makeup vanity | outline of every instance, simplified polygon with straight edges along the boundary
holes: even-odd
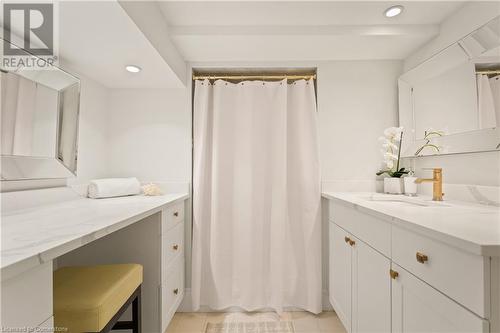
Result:
[[[52,65],[49,69],[1,68],[2,102],[2,131],[1,162],[2,190],[7,192],[1,194],[1,326],[4,331],[35,330],[40,327],[53,328],[53,271],[60,267],[69,266],[123,263],[136,263],[143,265],[142,302],[143,333],[164,332],[184,295],[184,208],[188,193],[187,186],[178,192],[157,196],[132,196],[92,200],[66,185],[66,179],[76,177],[77,164],[80,79]],[[43,182],[54,188],[33,190]],[[25,188],[15,187],[23,183]],[[27,53],[25,57],[35,57]],[[125,317],[131,314],[125,311]]]
[[[169,194],[155,197],[135,196],[94,200],[82,197],[68,188],[49,189],[6,193],[2,194],[1,291],[2,327],[53,327],[52,299],[53,295],[52,279],[53,271],[56,267],[116,263],[138,263],[144,266],[143,299],[142,303],[144,332],[164,332],[182,299],[184,290],[184,207],[188,194]],[[23,201],[32,201],[32,206],[23,208],[15,207]],[[45,202],[34,202],[41,197]]]
[[[348,332],[500,332],[500,210],[496,207],[476,205],[462,205],[450,202],[437,203],[417,198],[404,201],[394,200],[379,200],[381,194],[365,193],[323,193],[323,197],[329,199],[329,279],[330,301]]]

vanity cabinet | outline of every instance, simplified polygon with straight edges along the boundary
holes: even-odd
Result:
[[[387,277],[390,266],[390,260],[353,235],[334,223],[330,223],[330,300],[342,322],[349,332],[389,332],[391,325],[391,316],[390,281]]]
[[[165,332],[166,329],[182,300],[184,295],[184,277],[185,273],[184,244],[184,202],[181,202],[162,210],[161,219],[161,285],[160,289],[161,311],[160,317],[161,325],[161,331]]]
[[[52,286],[53,274],[53,267],[52,262],[47,262],[20,274],[6,279],[2,275],[1,292],[1,327],[14,329],[26,327],[34,330],[36,327],[46,327],[52,320],[53,312],[52,308],[53,304],[53,300],[52,289],[47,286]]]
[[[499,328],[495,326],[500,314],[490,309],[494,304],[498,304],[497,294],[490,292],[492,278],[496,281],[498,277],[491,277],[490,258],[469,253],[417,232],[392,223],[394,219],[385,219],[375,213],[361,207],[338,200],[330,200],[329,211],[329,270],[329,294],[331,303],[348,332],[499,332]]]
[[[330,270],[329,279],[330,301],[334,307],[338,316],[348,331],[351,331],[351,302],[352,300],[351,289],[352,273],[351,275],[352,260],[351,247],[345,243],[345,237],[349,237],[348,233],[340,227],[331,222],[329,231],[330,243],[330,251],[329,264]]]

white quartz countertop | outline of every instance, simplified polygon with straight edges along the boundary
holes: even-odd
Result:
[[[11,276],[41,264],[140,220],[159,211],[165,206],[188,199],[188,193],[180,193],[157,196],[135,196],[101,199],[91,199],[78,196],[69,200],[64,200],[60,202],[38,205],[28,208],[11,210],[7,212],[2,211],[1,228],[1,258],[2,280],[6,275]]]
[[[475,254],[489,256],[500,256],[500,208],[496,207],[462,202],[447,201],[434,203],[428,198],[405,198],[401,196],[402,202],[393,202],[389,196],[388,201],[383,201],[385,195],[372,193],[356,193],[322,192],[323,197],[341,202],[366,213],[373,214],[396,225],[407,227],[415,231]],[[423,205],[413,204],[404,201],[409,201],[413,200],[417,203],[423,203]],[[374,197],[381,200],[373,200]]]

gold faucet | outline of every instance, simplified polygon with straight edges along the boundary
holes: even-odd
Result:
[[[444,193],[442,191],[442,168],[435,168],[431,169],[425,169],[428,170],[433,170],[433,177],[432,179],[416,178],[415,183],[419,184],[423,182],[433,182],[433,201],[443,201],[443,197]]]

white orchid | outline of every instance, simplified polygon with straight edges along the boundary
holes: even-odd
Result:
[[[383,149],[381,151],[383,158],[384,164],[386,169],[380,171],[376,174],[379,175],[386,173],[392,177],[399,177],[408,172],[406,172],[403,167],[400,171],[399,166],[399,151],[401,146],[401,142],[403,133],[403,127],[391,127],[384,130],[384,136],[378,137],[379,141],[381,141]]]
[[[403,127],[390,127],[384,130],[384,134],[385,138],[391,141],[399,141],[401,137],[401,135],[403,131]]]

